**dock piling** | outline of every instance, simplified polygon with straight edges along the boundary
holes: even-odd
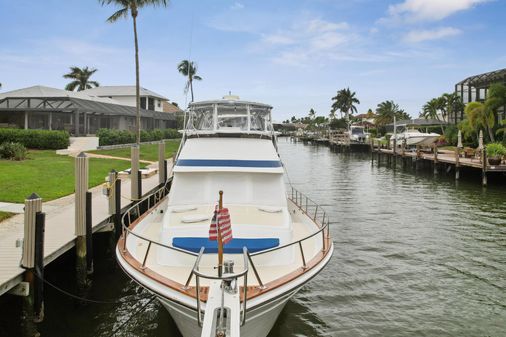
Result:
[[[23,324],[22,328],[24,336],[37,336],[37,331],[34,323],[41,320],[41,311],[36,312],[35,303],[35,291],[37,287],[40,290],[39,286],[36,287],[36,262],[40,264],[41,259],[43,264],[43,256],[36,257],[36,253],[44,252],[40,246],[36,246],[37,239],[43,238],[43,230],[37,233],[37,222],[37,217],[40,222],[42,218],[36,214],[40,214],[42,209],[42,199],[35,193],[33,193],[25,199],[24,220],[24,237],[22,253],[21,266],[25,269],[24,280],[28,285],[28,295],[23,298]],[[39,291],[37,300],[40,301],[42,293]],[[37,309],[42,309],[42,304]],[[40,281],[41,275],[38,278]]]
[[[43,321],[44,315],[44,281],[43,283],[44,275],[44,244],[45,222],[45,213],[39,211],[36,213],[35,230],[35,254],[34,259],[35,275],[36,275],[34,287],[34,322],[39,323]]]
[[[437,144],[434,144],[433,149],[433,159],[434,171],[434,175],[437,175],[438,173],[438,149]]]
[[[484,147],[482,147],[481,150],[482,169],[482,186],[486,187],[487,185],[487,160],[486,151]]]
[[[77,236],[76,241],[76,273],[78,288],[81,290],[85,289],[87,285],[87,261],[86,222],[86,194],[88,190],[88,175],[89,161],[87,156],[82,151],[75,159],[75,235]]]
[[[93,251],[92,216],[92,192],[86,192],[86,257],[87,273],[88,275],[93,274],[94,269],[93,264]]]

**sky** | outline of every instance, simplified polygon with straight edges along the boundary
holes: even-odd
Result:
[[[393,100],[412,116],[418,116],[423,104],[432,98],[454,90],[454,84],[469,76],[506,67],[506,0],[207,0],[172,0],[166,8],[143,8],[139,14],[138,27],[140,50],[141,86],[163,95],[183,106],[189,102],[190,97],[184,94],[185,78],[177,72],[177,64],[184,59],[190,59],[197,63],[202,81],[194,83],[195,100],[218,99],[230,91],[245,100],[267,103],[273,106],[274,120],[281,121],[294,116],[303,117],[313,107],[319,115],[329,115],[332,98],[338,90],[349,87],[360,100],[359,114],[375,108],[382,101]],[[105,21],[118,7],[101,5],[98,0],[0,0],[0,93],[34,85],[63,88],[67,82],[62,76],[70,66],[87,66],[99,69],[93,78],[103,85],[135,85],[133,29],[131,17],[112,24]]]

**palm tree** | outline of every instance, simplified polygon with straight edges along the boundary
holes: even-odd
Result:
[[[463,112],[465,108],[465,106],[462,102],[462,101],[460,97],[457,93],[454,93],[450,94],[446,93],[442,96],[445,102],[444,106],[444,110],[448,119],[447,121],[450,121],[450,119],[453,115],[453,119],[455,122],[457,117],[456,117],[458,112]]]
[[[487,130],[490,139],[493,143],[495,140],[493,129],[495,125],[495,115],[491,109],[487,108],[486,104],[479,102],[471,102],[466,105],[465,110],[466,118],[468,121],[470,128],[477,130],[483,127]]]
[[[182,60],[178,65],[178,71],[183,75],[188,78],[188,79],[185,86],[185,95],[190,89],[191,95],[191,100],[193,103],[194,99],[193,84],[193,80],[199,81],[203,79],[200,76],[196,75],[197,70],[197,66],[195,63],[188,60]]]
[[[446,116],[446,108],[445,110],[446,102],[446,98],[443,96],[436,98],[434,98],[427,102],[422,108],[422,112],[421,117],[428,119],[434,119],[440,122],[441,128],[442,133],[444,133],[443,123],[440,117],[444,120]]]
[[[99,0],[102,5],[107,5],[112,4],[122,7],[118,10],[107,19],[108,22],[113,23],[122,18],[127,18],[129,13],[133,20],[134,41],[135,47],[135,57],[136,79],[136,130],[137,132],[136,139],[138,145],[140,142],[140,131],[141,127],[140,114],[140,90],[139,67],[139,60],[137,28],[137,23],[136,21],[139,9],[149,5],[156,6],[167,6],[168,0]]]
[[[398,119],[408,119],[411,117],[402,109],[400,109],[399,105],[390,100],[391,101],[386,101],[379,103],[376,109],[376,117],[375,121],[376,125],[381,126],[388,124],[393,122],[394,116]]]
[[[76,66],[74,66],[69,68],[72,71],[62,76],[67,79],[72,79],[73,81],[69,83],[65,86],[65,90],[72,91],[77,90],[78,91],[82,91],[86,89],[90,89],[94,87],[99,87],[99,83],[95,81],[91,81],[90,78],[98,69],[85,67],[82,69]]]
[[[331,115],[335,117],[335,111],[339,110],[344,113],[347,121],[349,121],[349,113],[357,112],[357,107],[353,104],[360,104],[360,101],[355,97],[356,93],[355,92],[351,92],[349,88],[345,88],[347,89],[342,89],[338,91],[336,96],[331,99],[335,101],[332,105]]]
[[[308,114],[310,119],[314,119],[316,114],[314,109],[312,107],[309,112],[309,114]]]

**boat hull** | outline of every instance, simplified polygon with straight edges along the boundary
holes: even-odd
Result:
[[[418,145],[423,146],[429,146],[436,142],[439,138],[439,135],[435,136],[411,136],[405,137],[406,141],[406,146],[414,146]],[[404,137],[397,139],[397,145],[399,148],[402,144]]]
[[[241,328],[241,337],[266,337],[272,328],[281,312],[288,301],[301,287],[298,288],[273,301],[268,302],[259,307],[247,310],[247,322]],[[181,333],[185,337],[201,337],[201,329],[198,325],[197,316],[197,310],[183,306],[178,303],[159,296],[159,300],[162,304],[169,312]]]
[[[266,337],[273,326],[288,300],[299,290],[322,270],[332,257],[333,249],[333,245],[331,242],[329,250],[322,260],[312,268],[298,277],[274,289],[271,289],[258,297],[248,300],[247,305],[246,323],[241,328],[241,337]],[[117,246],[116,253],[120,265],[126,274],[130,276],[133,280],[157,296],[162,305],[167,309],[184,337],[201,337],[201,329],[198,325],[196,299],[183,294],[161,284],[151,279],[141,272],[131,266],[124,260],[118,247]],[[205,312],[205,304],[203,304],[203,309]]]

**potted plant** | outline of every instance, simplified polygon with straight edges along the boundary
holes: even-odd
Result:
[[[491,143],[486,145],[486,152],[488,160],[489,165],[500,165],[502,161],[502,157],[506,155],[506,147],[505,147],[500,143]]]

